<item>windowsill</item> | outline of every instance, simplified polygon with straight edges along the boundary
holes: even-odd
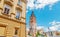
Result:
[[[16,18],[15,16],[16,20],[22,20],[20,18]]]
[[[19,6],[22,8],[21,4],[16,4]]]
[[[11,15],[4,13],[3,13],[2,14],[8,17]]]
[[[12,1],[13,3],[13,0],[9,0]]]
[[[7,37],[5,36],[0,36],[1,37]]]

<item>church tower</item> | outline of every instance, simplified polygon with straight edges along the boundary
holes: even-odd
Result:
[[[32,35],[32,37],[36,37],[36,18],[33,11],[32,12],[30,19],[30,35]]]

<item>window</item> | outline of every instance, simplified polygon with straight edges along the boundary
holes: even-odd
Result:
[[[20,13],[21,12],[17,11],[16,16],[17,19],[19,19],[20,15]]]
[[[18,1],[18,5],[21,5],[21,1],[19,0]]]
[[[4,12],[4,13],[9,14],[9,10],[11,10],[5,7]]]
[[[15,35],[19,34],[18,33],[18,29],[15,29]]]
[[[10,5],[5,4],[4,7],[4,12],[5,14],[9,14],[10,9],[11,9]]]

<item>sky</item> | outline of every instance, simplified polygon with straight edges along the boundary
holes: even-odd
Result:
[[[49,29],[52,31],[56,31],[57,30],[60,31],[60,0],[27,0],[28,2],[27,2],[27,11],[26,11],[26,25],[27,25],[27,30],[29,27],[30,16],[31,16],[32,11],[34,11],[34,14],[36,18],[36,25],[37,25],[37,29],[42,29],[43,27],[44,31],[49,31]],[[50,28],[48,29],[48,28]]]

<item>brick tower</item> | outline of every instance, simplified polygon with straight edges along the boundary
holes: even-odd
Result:
[[[32,37],[36,37],[36,20],[33,10],[30,18],[30,35],[32,35]]]

